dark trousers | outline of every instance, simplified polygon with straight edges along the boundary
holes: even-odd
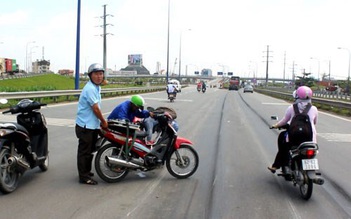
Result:
[[[288,165],[289,159],[289,151],[291,147],[290,143],[288,142],[286,142],[286,135],[287,131],[284,131],[279,134],[277,143],[278,147],[278,151],[275,158],[274,162],[272,166],[277,168],[278,169],[281,167],[286,166]]]
[[[76,125],[75,129],[76,135],[78,139],[77,165],[78,169],[79,179],[82,180],[90,179],[89,174],[91,171],[92,167],[93,153],[95,150],[95,146],[98,136],[98,129],[87,129]]]

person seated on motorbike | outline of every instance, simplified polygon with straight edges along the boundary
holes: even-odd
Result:
[[[202,82],[200,82],[202,81],[198,82],[197,86],[197,90],[200,91],[202,87]]]
[[[152,145],[155,143],[156,143],[153,138],[152,140],[153,129],[158,123],[158,121],[153,118],[155,117],[149,117],[143,120],[146,122],[144,124],[148,126],[146,132],[147,130],[147,135],[146,144],[148,145]],[[169,114],[172,118],[171,126],[177,131],[179,130],[179,126],[176,120],[175,120],[177,116],[174,109],[167,107],[159,107],[154,110],[158,112],[159,113],[165,113]]]
[[[107,119],[110,120],[118,119],[123,120],[129,120],[131,123],[134,119],[134,117],[143,118],[147,118],[152,117],[154,116],[153,112],[147,111],[149,110],[144,110],[144,104],[145,102],[143,98],[139,95],[133,95],[130,100],[127,100],[123,102],[116,106]],[[146,141],[147,144],[152,144],[148,141],[151,141],[152,136],[152,132],[154,124],[154,119],[144,119],[143,123],[148,134]]]
[[[168,97],[169,95],[169,94],[173,93],[176,98],[176,95],[178,91],[176,85],[171,82],[168,82],[166,89],[167,91]]]
[[[206,85],[205,81],[202,81],[202,90],[206,90]]]
[[[301,86],[293,93],[294,99],[295,97],[295,102],[289,106],[286,111],[284,117],[270,128],[279,128],[284,126],[290,123],[295,114],[294,111],[293,104],[297,103],[300,114],[304,110],[307,105],[312,103],[311,99],[313,92],[309,87],[305,86]],[[286,130],[280,133],[278,137],[278,151],[275,158],[274,163],[267,168],[273,173],[275,173],[277,169],[288,165],[289,159],[289,151],[292,145],[291,143],[292,139],[289,140],[288,131]],[[317,135],[316,126],[318,118],[318,109],[313,105],[307,113],[311,123],[312,131],[312,142],[317,143]]]

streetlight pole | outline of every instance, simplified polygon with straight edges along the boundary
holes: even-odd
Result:
[[[29,41],[31,42],[27,42],[26,47],[26,54],[25,67],[27,74],[28,72],[28,45],[31,43],[35,43],[35,41]]]
[[[318,61],[318,77],[317,78],[319,82],[320,72],[320,60],[316,58],[312,57],[309,59],[314,59]]]
[[[349,49],[348,48],[338,47],[338,49],[343,49],[348,51],[349,55],[349,59],[348,72],[347,85],[348,91],[349,93],[350,85],[350,69],[351,57],[351,53]]]
[[[30,68],[29,68],[31,72],[33,71],[32,64],[32,53],[35,53],[32,51],[34,48],[38,48],[38,46],[35,46],[30,48],[30,53],[28,54],[30,54],[29,58],[30,62]]]
[[[78,0],[77,3],[78,3],[77,8],[77,21],[76,44],[76,59],[75,66],[75,90],[78,90],[79,88],[79,79],[80,73],[79,75],[80,65],[80,24],[81,4],[81,0]]]
[[[170,27],[170,0],[168,0],[168,28],[167,43],[167,61],[166,76],[166,83],[168,83],[169,77],[169,43]]]
[[[181,55],[182,41],[182,32],[184,31],[181,31],[180,33],[180,37],[179,52],[179,80],[180,82],[181,70]],[[191,29],[188,29],[189,32]]]
[[[4,67],[5,69],[5,66],[0,65],[0,73],[2,77],[2,73]],[[3,42],[0,42],[0,44],[3,44]]]

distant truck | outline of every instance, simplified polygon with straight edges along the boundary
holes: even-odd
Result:
[[[0,58],[0,73],[7,73],[11,74],[18,73],[19,71],[19,67],[16,61],[16,59],[2,58]]]
[[[238,76],[231,76],[230,80],[229,81],[229,90],[239,90],[240,86],[240,77]]]

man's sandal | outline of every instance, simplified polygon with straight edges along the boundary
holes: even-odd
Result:
[[[98,182],[92,179],[87,179],[85,180],[80,180],[79,182],[83,184],[93,185],[97,185],[98,183]]]

